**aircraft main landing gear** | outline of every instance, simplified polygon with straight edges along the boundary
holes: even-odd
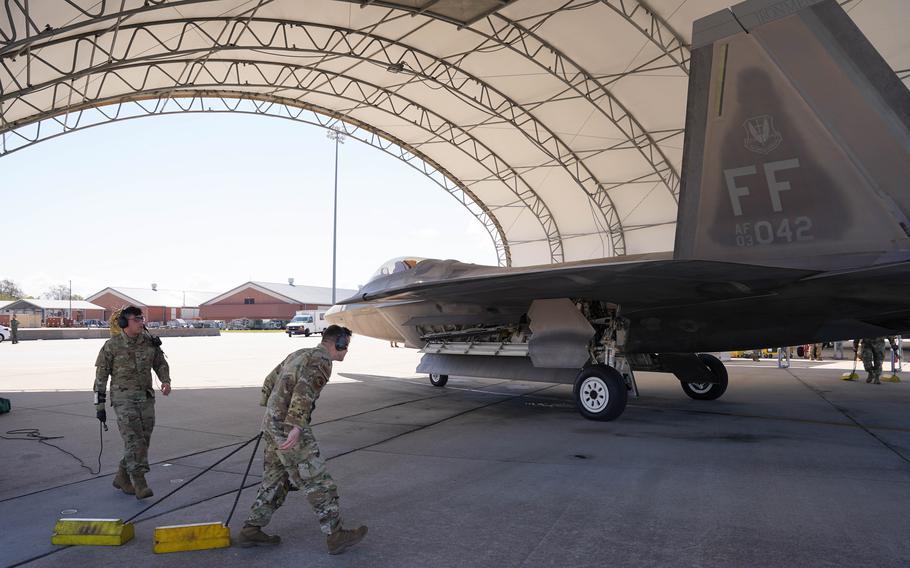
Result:
[[[435,373],[431,373],[429,376],[430,381],[433,386],[439,387],[443,387],[447,382],[449,377],[447,375]]]
[[[691,398],[697,400],[715,400],[724,394],[728,384],[728,373],[723,363],[716,357],[710,354],[704,353],[696,355],[709,370],[715,381],[716,382],[689,382],[681,381],[681,385],[684,392]]]

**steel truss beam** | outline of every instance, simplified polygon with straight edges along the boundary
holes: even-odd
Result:
[[[676,31],[643,0],[601,0],[601,2],[610,8],[634,27],[656,46],[678,67],[688,76],[689,70],[690,48]]]
[[[654,138],[622,103],[607,89],[606,85],[559,50],[522,25],[497,14],[486,19],[485,35],[497,43],[508,47],[521,54],[548,71],[566,85],[568,89],[590,102],[601,115],[617,128],[638,151],[678,203],[680,180],[678,173]],[[547,58],[543,62],[538,58]]]
[[[0,61],[0,80],[4,70],[7,77],[0,83],[15,83],[19,89],[0,98],[1,103],[51,86],[57,81],[138,61],[161,58],[161,51],[146,57],[131,58],[137,37],[152,38],[169,57],[191,55],[201,50],[181,50],[191,31],[204,36],[209,43],[204,51],[253,50],[312,52],[334,57],[351,57],[389,67],[397,64],[414,75],[407,83],[419,80],[433,80],[458,96],[479,106],[495,119],[514,126],[551,159],[563,167],[604,215],[614,254],[623,254],[625,249],[621,223],[609,196],[580,158],[551,131],[515,102],[477,78],[432,55],[375,35],[319,24],[290,23],[278,20],[252,19],[252,26],[245,23],[237,34],[238,22],[232,17],[159,22],[134,26],[119,26],[121,42],[115,46],[112,39],[99,32],[47,41],[30,52],[28,66],[41,73],[58,75],[38,85],[27,85],[17,80],[5,62]],[[72,57],[68,62],[50,61],[39,54],[37,48],[64,43],[73,43]],[[181,25],[181,33],[161,41],[155,33],[158,26],[170,26]],[[563,258],[561,254],[552,254],[553,261],[559,262]],[[368,50],[374,52],[373,59],[366,59]]]

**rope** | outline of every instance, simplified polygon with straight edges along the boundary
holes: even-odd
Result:
[[[261,433],[245,442],[232,451],[221,458],[211,465],[200,472],[189,480],[172,491],[138,512],[128,519],[124,520],[124,524],[130,523],[146,512],[164,501],[168,498],[187,486],[200,477],[230,457],[237,453],[242,449],[254,441],[258,441],[261,437]]]
[[[99,444],[100,448],[97,460],[97,472],[83,462],[83,460],[74,454],[54,444],[48,442],[48,440],[53,440],[64,439],[66,436],[43,436],[38,428],[26,428],[10,430],[5,433],[9,436],[0,436],[0,438],[7,440],[38,441],[37,442],[56,449],[71,457],[77,461],[81,467],[87,470],[91,475],[96,476],[100,474],[101,466],[101,459],[103,452],[103,433],[102,428],[103,424],[99,421]],[[21,436],[19,437],[8,437],[10,436]]]
[[[258,449],[262,434],[260,433],[257,437],[256,443],[252,452],[242,480],[238,489],[232,506],[227,519],[224,524],[225,526],[229,526],[231,520],[240,497],[250,470]]]

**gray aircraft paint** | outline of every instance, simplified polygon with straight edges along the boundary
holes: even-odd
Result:
[[[514,323],[537,300],[563,298],[597,300],[618,304],[631,324],[625,349],[627,353],[695,352],[805,343],[910,331],[910,300],[902,292],[910,281],[910,92],[835,1],[748,1],[695,22],[675,252],[508,269],[437,260],[422,261],[413,270],[372,280],[335,317],[337,322],[356,322],[356,314],[377,304],[394,307],[394,324],[412,347],[422,346],[413,326],[420,320],[462,325]],[[433,372],[444,372],[437,356]]]

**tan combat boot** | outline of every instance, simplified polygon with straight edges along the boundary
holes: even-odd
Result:
[[[153,496],[153,491],[148,486],[143,473],[135,473],[131,475],[136,499],[144,499]]]
[[[126,470],[122,466],[118,468],[117,473],[114,478],[112,483],[113,487],[119,489],[128,495],[134,495],[135,491],[128,474]]]
[[[326,537],[326,541],[329,555],[335,555],[343,553],[347,549],[361,541],[366,535],[368,530],[366,526],[361,526],[353,530],[346,530],[340,527],[334,532]]]
[[[281,540],[280,536],[276,535],[269,535],[263,532],[261,527],[246,525],[240,530],[238,541],[239,546],[245,548],[257,546],[271,546],[279,544]]]

